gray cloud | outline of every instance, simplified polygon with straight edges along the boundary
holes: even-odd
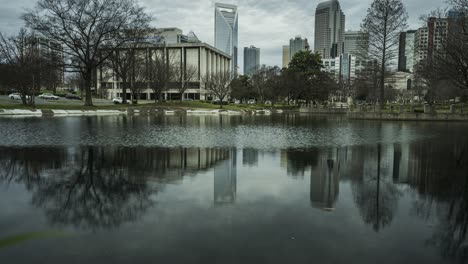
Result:
[[[313,45],[314,23],[315,8],[320,0],[299,0],[227,0],[223,2],[237,5],[239,9],[239,60],[242,71],[243,57],[243,48],[252,45],[261,48],[261,63],[269,65],[281,65],[282,45],[289,44],[289,39],[297,35],[301,35],[308,38],[311,45]],[[187,32],[193,30],[201,40],[210,44],[214,44],[214,0],[197,1],[181,0],[140,0],[140,4],[145,7],[146,12],[154,16],[153,26],[162,27],[177,27]],[[34,7],[34,1],[28,0],[0,0],[0,31],[12,33],[22,26],[20,16],[24,9]],[[346,17],[346,30],[356,30],[360,28],[360,24],[373,0],[340,0],[341,5]],[[420,15],[426,14],[436,8],[445,6],[443,0],[403,0],[407,8],[410,17],[408,23],[410,28],[417,28],[422,24],[419,20]]]

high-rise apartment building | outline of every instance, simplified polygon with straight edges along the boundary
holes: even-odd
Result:
[[[302,51],[308,50],[310,48],[308,42],[307,38],[304,38],[304,39],[300,36],[296,36],[295,38],[291,39],[290,38],[289,53],[289,61],[292,60],[292,59],[297,52]]]
[[[244,74],[250,76],[251,76],[259,70],[260,66],[260,49],[253,46],[249,46],[251,47],[245,47],[244,50]]]
[[[315,22],[315,35],[314,50],[318,53],[325,59],[339,57],[343,52],[343,38],[345,27],[345,16],[340,7],[338,0],[331,0],[319,4],[316,9]]]
[[[290,57],[290,50],[289,45],[284,45],[282,48],[282,68],[287,68],[289,67]]]
[[[422,28],[418,29],[415,33],[415,51],[414,64],[429,57],[438,49],[442,48],[442,42],[448,34],[449,28],[449,20],[446,18],[437,18],[433,17],[428,19],[427,27]]]
[[[359,58],[366,59],[368,55],[369,47],[369,37],[368,33],[366,33],[358,31],[346,31],[344,34],[344,44],[343,53],[350,54],[351,54]]]
[[[231,71],[233,76],[237,72],[238,62],[238,17],[237,6],[228,4],[216,3],[215,6],[215,47],[225,53],[232,57]]]
[[[408,30],[410,31],[400,33],[399,48],[398,67],[398,71],[405,72],[413,72],[414,65],[415,47],[415,42],[416,30]]]

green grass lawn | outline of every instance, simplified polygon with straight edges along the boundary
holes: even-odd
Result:
[[[36,105],[35,108],[18,103],[13,104],[0,102],[0,109],[16,109],[61,110],[113,110],[111,109],[120,110],[131,108],[150,108],[155,107],[159,108],[186,109],[220,109],[220,106],[215,104],[197,101],[191,101],[179,102],[175,101],[171,102],[154,103],[133,105],[124,105],[120,104],[116,105],[96,105],[92,107],[86,107],[80,104],[64,104],[59,101],[55,103]],[[286,109],[293,110],[298,108],[294,106],[277,105],[273,107],[264,105],[241,105],[231,104],[229,105],[223,105],[223,109],[228,110],[238,110],[236,111],[246,110],[279,109]]]

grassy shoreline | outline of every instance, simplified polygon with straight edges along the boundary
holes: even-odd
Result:
[[[165,102],[163,103],[152,103],[133,105],[124,105],[120,104],[114,105],[97,105],[89,107],[90,106],[63,104],[47,104],[37,105],[34,107],[28,106],[21,104],[0,104],[0,109],[5,109],[10,110],[14,109],[25,110],[125,110],[129,108],[139,109],[146,108],[154,108],[177,109],[182,109],[186,110],[191,109],[195,109],[214,110],[221,109],[219,105],[215,105],[210,103],[198,102]],[[237,105],[231,104],[229,105],[222,105],[224,110],[242,111],[255,110],[271,109],[282,110],[297,110],[299,107],[291,106],[278,106],[254,105]]]

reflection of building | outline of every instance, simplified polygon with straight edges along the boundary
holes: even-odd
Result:
[[[244,50],[244,75],[252,76],[254,74],[260,69],[260,49],[253,46],[249,46],[251,47],[245,47]]]
[[[242,159],[243,165],[250,165],[254,166],[258,164],[258,157],[259,155],[258,150],[254,149],[249,149],[244,148],[242,151]]]
[[[341,9],[339,2],[336,0],[328,0],[330,1],[323,2],[318,5],[316,9],[315,22],[315,38],[314,42],[315,48],[314,47],[315,52],[319,53],[323,59],[339,57],[338,56],[343,53],[343,37],[345,26],[345,16]]]
[[[234,148],[230,153],[231,158],[223,161],[218,164],[214,169],[214,200],[215,204],[225,204],[234,203],[236,198],[237,178],[237,152]]]
[[[231,70],[233,74],[237,71],[238,59],[238,19],[237,6],[233,5],[217,3],[215,5],[215,47],[220,50],[232,57],[231,66]]]
[[[335,161],[332,159],[328,159],[327,161],[323,160],[320,163],[315,174],[313,169],[311,173],[310,190],[310,200],[313,207],[319,208],[325,210],[334,210],[335,203],[337,200],[339,192],[339,161]]]

